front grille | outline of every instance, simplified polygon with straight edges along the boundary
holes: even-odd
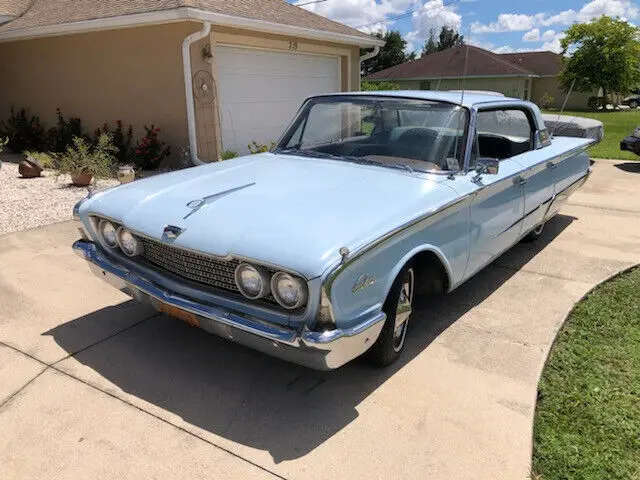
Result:
[[[223,289],[235,292],[239,292],[235,282],[234,272],[236,268],[241,262],[237,260],[231,260],[217,259],[204,255],[178,248],[145,238],[140,238],[144,246],[144,252],[141,257],[152,265],[159,267],[173,274],[204,285]]]

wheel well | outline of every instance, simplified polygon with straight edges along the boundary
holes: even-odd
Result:
[[[415,270],[416,276],[416,291],[420,294],[441,294],[449,291],[449,277],[446,269],[439,257],[433,251],[423,251],[416,254],[410,261]]]

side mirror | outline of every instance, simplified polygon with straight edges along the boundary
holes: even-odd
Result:
[[[492,175],[497,175],[499,171],[499,165],[500,161],[498,159],[490,158],[478,158],[476,162],[476,166],[475,170],[477,174],[472,180],[475,182],[479,182],[481,179],[483,174]]]
[[[497,175],[499,171],[499,165],[500,161],[497,159],[491,158],[478,158],[476,164],[476,171],[478,174],[482,174]]]

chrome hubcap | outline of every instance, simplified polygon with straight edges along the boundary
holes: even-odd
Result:
[[[408,320],[412,312],[412,304],[414,292],[414,273],[413,269],[408,269],[402,281],[396,312],[394,331],[394,339],[393,346],[396,353],[402,349],[406,336]]]
[[[541,224],[533,230],[534,234],[536,235],[540,235],[542,232],[544,228],[544,224],[545,223]]]

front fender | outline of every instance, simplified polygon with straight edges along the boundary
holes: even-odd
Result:
[[[465,201],[458,204],[453,208],[415,224],[394,234],[370,248],[349,257],[325,278],[325,293],[330,300],[336,325],[340,328],[347,328],[364,313],[381,309],[395,278],[406,263],[419,253],[426,251],[433,252],[442,263],[449,278],[449,285],[456,285],[463,276],[469,252],[469,202]]]

